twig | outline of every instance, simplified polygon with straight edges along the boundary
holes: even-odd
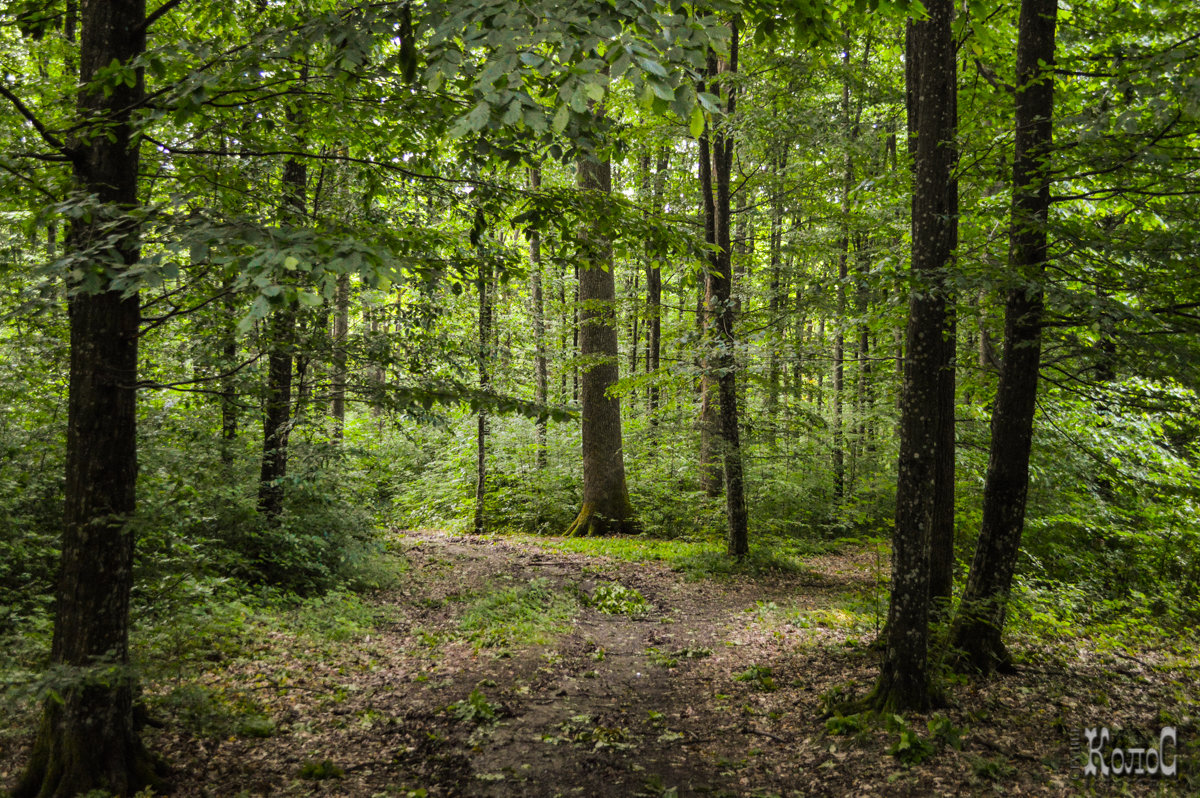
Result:
[[[749,727],[745,727],[740,730],[744,733],[753,734],[769,738],[781,744],[787,744],[788,741],[778,736],[768,732]]]

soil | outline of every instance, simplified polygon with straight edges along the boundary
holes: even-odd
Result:
[[[855,548],[810,559],[804,572],[693,581],[663,564],[639,564],[550,550],[532,542],[462,537],[428,531],[401,533],[395,551],[410,564],[401,587],[375,596],[383,621],[337,645],[314,645],[300,632],[277,631],[259,650],[213,666],[200,680],[266,715],[260,732],[202,732],[180,712],[144,734],[150,746],[173,766],[177,796],[540,796],[1067,795],[1110,786],[1134,794],[1186,794],[1197,790],[1196,728],[1197,668],[1170,651],[1106,652],[1084,640],[1016,644],[1018,673],[985,681],[952,683],[939,716],[941,740],[926,725],[933,716],[908,716],[906,728],[930,744],[924,761],[907,765],[892,752],[905,737],[895,721],[867,724],[863,729],[826,727],[830,701],[853,698],[870,688],[880,655],[870,646],[877,631],[861,607],[884,596],[880,581],[887,564],[876,549]],[[464,638],[458,623],[472,596],[532,581],[583,602],[575,616],[545,643],[490,648]],[[1173,779],[1125,778],[1082,780],[1080,742],[1084,727],[1121,728],[1130,740],[1154,737],[1167,719],[1179,728],[1179,775]],[[614,582],[639,591],[652,607],[642,614],[610,614],[586,605],[598,586]],[[0,750],[0,785],[11,779],[23,750]]]

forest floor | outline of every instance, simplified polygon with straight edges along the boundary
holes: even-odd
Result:
[[[207,665],[148,683],[147,704],[164,723],[144,736],[173,766],[176,795],[217,797],[271,795],[386,796],[516,796],[1067,795],[1094,792],[1179,795],[1200,793],[1196,710],[1200,683],[1194,652],[1164,644],[1135,652],[1075,635],[1017,642],[1018,673],[978,683],[960,680],[949,685],[946,706],[929,715],[870,721],[824,717],[831,703],[865,693],[878,670],[878,653],[872,649],[885,596],[886,556],[877,545],[852,545],[804,559],[802,568],[728,577],[687,575],[662,562],[638,563],[568,551],[555,539],[457,537],[438,532],[403,532],[392,538],[399,582],[362,605],[327,606],[331,624],[318,633],[301,620],[257,632],[235,652],[214,650]],[[1083,728],[1108,726],[1129,746],[1153,738],[1168,723],[1178,727],[1177,777],[1081,779]],[[0,786],[11,781],[28,742],[0,739]]]

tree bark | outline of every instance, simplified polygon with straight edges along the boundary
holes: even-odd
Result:
[[[1016,134],[1013,173],[1013,197],[1009,255],[1010,270],[1022,278],[1021,284],[1009,291],[1006,304],[1002,367],[992,417],[992,444],[985,484],[982,522],[978,544],[960,607],[952,628],[951,645],[960,666],[986,673],[1011,666],[1002,638],[1007,606],[1023,530],[1028,484],[1028,472],[1040,363],[1042,318],[1044,307],[1042,280],[1048,253],[1047,220],[1050,201],[1050,152],[1052,144],[1053,82],[1057,4],[1054,0],[1022,0],[1019,22],[1017,53]]]
[[[651,376],[652,381],[649,387],[648,404],[651,427],[657,425],[657,413],[660,401],[660,392],[656,375],[661,363],[661,312],[662,284],[661,268],[657,257],[652,257],[647,264],[647,341],[646,370]],[[666,174],[669,164],[669,150],[665,146],[659,150],[654,181],[652,212],[657,215],[662,211]]]
[[[137,466],[136,395],[140,299],[103,285],[93,292],[72,283],[69,300],[70,360],[64,525],[56,597],[51,662],[70,676],[58,689],[59,698],[46,701],[29,763],[13,793],[17,798],[71,796],[99,789],[125,795],[147,786],[161,786],[155,766],[136,733],[132,710],[135,685],[128,663],[129,605],[132,583]],[[139,152],[129,115],[145,96],[142,74],[137,69],[132,86],[123,83],[104,93],[87,87],[98,71],[114,62],[127,64],[144,51],[144,0],[84,3],[80,31],[80,86],[76,104],[83,134],[71,155],[76,186],[99,202],[89,218],[72,221],[66,246],[86,256],[94,266],[119,274],[140,258],[137,226],[129,214],[138,207]]]
[[[236,367],[238,348],[232,280],[228,278],[223,285],[224,290],[229,291],[223,303],[226,315],[223,321],[222,338],[222,349],[220,393],[221,427],[220,457],[223,465],[226,469],[232,468],[234,461],[234,448],[238,434],[238,414],[236,385],[234,371]]]
[[[928,20],[909,23],[907,42],[907,88],[910,100],[910,145],[913,150],[914,190],[912,205],[912,271],[915,284],[910,296],[900,408],[900,439],[895,526],[892,541],[891,594],[886,632],[886,649],[880,677],[869,703],[883,711],[927,710],[933,698],[927,667],[931,532],[935,508],[935,487],[939,421],[938,399],[945,303],[941,290],[950,252],[952,219],[947,204],[952,181],[954,131],[948,111],[955,88],[951,25],[954,9],[950,0],[930,0],[926,5]]]
[[[931,530],[931,561],[930,594],[932,611],[940,618],[947,618],[952,595],[955,557],[956,384],[957,348],[957,327],[956,296],[947,279],[941,285],[944,307],[938,374],[938,438],[935,471],[934,515]],[[944,109],[943,129],[949,131],[943,145],[951,162],[951,177],[946,188],[944,237],[942,241],[947,268],[952,267],[958,243],[958,187],[956,173],[958,154],[955,142],[957,125],[957,61],[953,52],[947,56],[943,68],[947,73],[950,84],[948,102]]]
[[[784,337],[782,311],[786,298],[780,296],[782,281],[783,178],[786,167],[786,151],[771,159],[775,179],[772,186],[771,209],[771,223],[769,237],[769,262],[770,280],[768,300],[768,321],[771,337],[768,353],[768,382],[765,408],[768,426],[767,441],[769,447],[774,450],[777,444],[778,413],[781,376],[779,358],[779,344]]]
[[[607,392],[619,379],[617,323],[615,308],[616,297],[611,245],[604,231],[594,227],[588,232],[584,251],[580,253],[579,290],[579,351],[584,364],[580,377],[582,427],[583,503],[578,515],[568,531],[567,535],[597,535],[638,532],[639,528],[628,494],[623,456],[622,430],[619,399]],[[611,164],[585,154],[577,161],[577,187],[597,200],[606,199],[611,190]]]
[[[477,280],[478,302],[478,351],[477,360],[479,387],[481,391],[487,391],[491,385],[488,365],[491,354],[492,308],[490,293],[492,286],[491,272],[488,255],[478,249],[479,271]],[[480,535],[486,533],[485,502],[486,497],[488,417],[486,410],[479,409],[477,421],[477,437],[475,503],[473,523],[473,532]]]
[[[348,373],[347,341],[349,332],[350,275],[345,273],[338,276],[336,287],[333,332],[331,403],[331,413],[334,423],[334,438],[338,441],[343,440],[345,423],[345,403]]]
[[[706,350],[700,355],[698,365],[700,369],[699,394],[700,407],[698,420],[700,449],[698,465],[701,487],[709,497],[720,495],[723,479],[717,444],[717,438],[720,422],[718,405],[714,401],[714,381],[709,355]],[[702,211],[705,222],[706,244],[716,246],[716,210],[714,206],[711,138],[707,125],[698,142],[698,174],[702,197]],[[713,285],[706,275],[717,269],[717,253],[710,251],[705,278],[700,286],[697,307],[697,324],[702,346],[708,349],[713,323],[711,308],[714,304]],[[715,55],[710,55],[709,74],[715,73],[716,65]],[[700,92],[706,88],[701,84]]]
[[[716,353],[708,359],[710,367],[716,369],[720,407],[719,424],[727,519],[727,551],[732,558],[741,559],[748,553],[748,517],[744,493],[744,482],[738,411],[737,368],[735,353],[732,244],[731,237],[731,175],[735,142],[732,131],[723,125],[712,133],[711,171],[716,195],[704,204],[713,209],[712,226],[717,249],[706,273],[708,312],[717,333]],[[730,59],[721,67],[724,74],[736,74],[738,66],[738,28],[735,21],[731,26]],[[722,88],[726,98],[726,125],[736,110],[736,89],[728,85]],[[710,58],[710,75],[714,72]]]
[[[264,434],[258,497],[258,511],[269,525],[277,524],[283,508],[284,486],[288,464],[288,444],[292,423],[291,415],[293,362],[295,341],[296,308],[289,304],[277,310],[271,317],[269,325],[268,371],[264,407]],[[307,180],[307,167],[303,162],[289,158],[284,165],[282,180],[283,202],[281,214],[286,224],[302,225],[305,215],[305,196]]]
[[[530,259],[532,264],[531,287],[533,306],[534,340],[535,350],[535,401],[542,406],[548,402],[548,372],[543,285],[544,278],[539,233],[535,231],[530,236],[529,245]],[[536,419],[536,464],[538,469],[544,469],[547,465],[547,418],[543,416]],[[536,192],[541,186],[541,168],[536,166],[530,169],[530,187]]]

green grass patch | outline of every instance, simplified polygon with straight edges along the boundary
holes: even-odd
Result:
[[[508,536],[550,551],[577,553],[632,562],[664,562],[693,580],[730,578],[747,575],[757,576],[784,573],[803,573],[809,569],[804,562],[806,558],[845,550],[852,547],[870,545],[873,541],[854,538],[841,538],[834,540],[814,540],[773,536],[752,539],[750,554],[739,563],[727,556],[724,539],[710,538],[703,539],[691,538],[665,539],[629,536],[561,538],[515,533]]]
[[[466,611],[459,622],[458,630],[479,648],[493,648],[548,643],[556,636],[569,631],[569,622],[578,610],[578,602],[563,593],[552,590],[545,579],[532,579],[528,584],[485,594],[476,600]]]

